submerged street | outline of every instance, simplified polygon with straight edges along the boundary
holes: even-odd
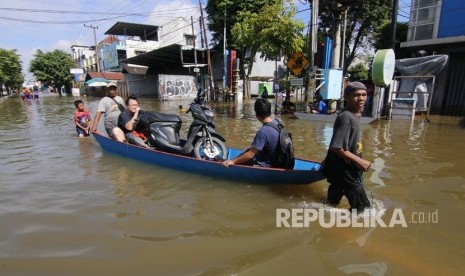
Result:
[[[252,183],[241,183],[161,168],[104,152],[93,138],[77,138],[72,119],[76,97],[45,94],[38,100],[23,103],[18,96],[0,103],[0,258],[0,275],[141,275],[301,275],[366,273],[373,275],[394,274],[458,274],[464,270],[463,255],[465,245],[463,213],[465,209],[464,127],[459,124],[462,118],[431,116],[431,123],[380,120],[372,124],[362,126],[363,157],[373,163],[372,169],[364,175],[365,185],[375,213],[385,209],[384,218],[389,221],[395,209],[401,209],[407,221],[407,227],[322,227],[317,221],[300,228],[276,228],[276,210],[299,208],[322,210],[328,215],[335,210],[321,203],[326,198],[327,182],[322,181],[309,185],[256,185]],[[249,146],[260,124],[255,118],[252,100],[244,104],[236,102],[207,103],[214,112],[218,131],[226,138],[228,146],[245,148]],[[331,123],[300,120],[293,115],[277,115],[294,138],[296,156],[318,161],[325,157],[333,127]],[[179,114],[183,120],[182,137],[186,136],[191,116],[179,112],[178,105],[186,102],[140,99],[141,109]],[[99,98],[82,98],[93,119]],[[340,208],[349,207],[345,198]],[[98,130],[105,132],[101,123]]]

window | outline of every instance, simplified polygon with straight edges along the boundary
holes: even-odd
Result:
[[[194,36],[190,35],[183,35],[185,36],[186,44],[187,45],[192,45],[193,47],[194,43]]]
[[[410,19],[407,40],[410,41],[430,39],[436,38],[437,34],[435,34],[435,28],[437,28],[438,20],[437,16],[440,11],[442,1],[438,0],[413,0],[410,15]]]

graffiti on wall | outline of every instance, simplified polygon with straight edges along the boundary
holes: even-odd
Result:
[[[160,78],[160,86],[161,96],[163,100],[166,100],[173,97],[183,97],[181,98],[192,97],[191,94],[196,95],[196,87],[194,82],[194,78],[190,76],[184,76],[180,77],[180,76],[173,77],[168,76],[164,76]],[[195,91],[195,93],[191,92]]]

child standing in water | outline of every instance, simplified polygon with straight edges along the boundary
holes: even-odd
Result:
[[[84,104],[82,100],[77,100],[73,102],[76,108],[76,109],[74,113],[74,122],[76,126],[76,130],[78,135],[78,137],[85,137],[89,136],[89,130],[91,121],[91,117],[89,112],[84,106]]]

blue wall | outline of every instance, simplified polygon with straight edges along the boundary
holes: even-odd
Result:
[[[457,36],[465,35],[465,0],[443,0],[442,4],[439,27],[438,30],[438,38],[452,37]]]

